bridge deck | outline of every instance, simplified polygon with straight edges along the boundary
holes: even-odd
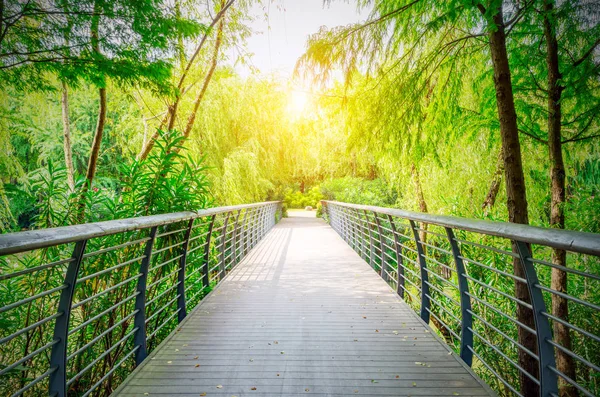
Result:
[[[171,335],[126,381],[114,394],[120,396],[221,396],[308,395],[349,396],[353,395],[424,396],[479,396],[492,394],[428,329],[418,317],[356,253],[323,220],[307,217],[293,217],[282,220],[200,305],[185,321],[180,330]]]

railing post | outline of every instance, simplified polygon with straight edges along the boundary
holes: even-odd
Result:
[[[469,347],[473,347],[473,335],[472,328],[473,324],[471,304],[469,293],[468,281],[466,277],[466,272],[462,258],[461,252],[457,242],[453,230],[449,227],[445,228],[448,237],[455,263],[458,280],[458,286],[460,295],[461,317],[461,334],[460,357],[467,365],[472,366],[473,352]]]
[[[427,264],[425,259],[423,247],[414,221],[410,220],[410,224],[413,234],[416,245],[418,257],[418,262],[420,267],[421,285],[421,308],[420,315],[422,319],[425,323],[429,324],[430,314],[430,306],[429,289],[427,268]]]
[[[144,257],[140,264],[140,273],[142,275],[138,278],[136,290],[138,294],[135,301],[135,309],[137,312],[134,317],[134,327],[138,328],[134,336],[134,346],[139,346],[135,354],[135,358],[136,366],[140,364],[147,356],[146,336],[146,312],[145,308],[146,300],[146,288],[148,275],[148,271],[151,260],[153,248],[157,233],[158,227],[151,227],[149,235],[149,239],[146,243],[144,253]]]
[[[50,368],[56,368],[49,378],[49,395],[54,395],[58,397],[67,397],[66,377],[67,351],[68,334],[72,303],[77,277],[81,264],[87,243],[87,240],[76,242],[72,256],[72,260],[68,265],[64,281],[66,288],[62,290],[57,310],[61,315],[57,318],[55,323],[53,340],[58,340],[58,343],[52,347],[50,361]]]
[[[212,236],[216,215],[212,215],[207,234],[205,246],[204,259],[203,282],[203,287],[208,287],[210,283],[209,275],[210,263],[210,249]]]
[[[222,280],[225,276],[226,271],[225,260],[226,243],[227,231],[228,224],[231,213],[228,212],[223,225],[222,235],[221,242],[221,247],[220,258],[219,271],[220,275],[219,280]]]
[[[364,214],[365,222],[368,233],[369,239],[369,263],[372,268],[375,269],[375,265],[374,248],[374,243],[372,235],[371,225],[369,220],[367,211],[365,209],[363,212]]]
[[[237,263],[237,238],[239,223],[239,218],[242,210],[238,210],[237,213],[235,220],[233,233],[232,242],[232,269]]]
[[[361,255],[365,261],[367,261],[366,252],[366,245],[364,228],[363,221],[358,210],[355,210],[357,219],[358,219],[357,224],[359,226],[360,230],[361,253]]]
[[[395,223],[392,216],[388,214],[388,220],[390,224],[393,233],[394,243],[394,248],[396,257],[397,269],[397,292],[399,296],[403,299],[405,298],[404,289],[405,291],[405,283],[404,276],[405,278],[404,265],[403,258],[401,254],[401,247],[398,240]]]
[[[383,232],[379,218],[376,212],[373,210],[373,215],[375,219],[376,224],[379,236],[380,249],[381,261],[381,266],[380,275],[383,280],[387,282],[388,278],[386,270],[387,266],[387,261],[385,253],[385,249],[383,236]]]
[[[179,310],[178,315],[178,321],[180,324],[187,315],[186,306],[185,287],[185,283],[186,265],[188,248],[191,232],[195,218],[189,220],[186,232],[184,238],[184,242],[182,246],[182,256],[179,262],[178,282],[177,293],[178,294],[177,305]]]
[[[518,251],[522,268],[524,272],[531,300],[533,314],[537,337],[537,342],[539,361],[539,371],[540,393],[540,397],[546,397],[554,395],[558,395],[558,375],[549,368],[556,368],[554,347],[546,341],[552,340],[552,330],[549,322],[542,313],[546,312],[546,307],[542,293],[539,287],[539,282],[535,267],[532,261],[532,256],[530,248],[528,244],[518,241],[514,241]]]

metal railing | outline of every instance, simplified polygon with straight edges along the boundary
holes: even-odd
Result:
[[[457,352],[465,363],[470,366],[501,395],[534,396],[554,396],[563,395],[600,396],[600,235],[596,234],[432,215],[386,208],[322,201],[324,212],[331,225],[345,241],[371,265],[392,288]],[[552,260],[555,249],[567,254],[565,267]],[[553,283],[552,279],[566,277],[567,289]]]
[[[233,268],[281,217],[281,202],[267,202],[255,204],[215,208],[193,212],[184,212],[0,235],[0,302],[5,305],[0,309],[0,396],[32,395],[73,396],[107,395],[171,332],[215,285]]]

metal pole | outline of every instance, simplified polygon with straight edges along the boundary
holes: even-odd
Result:
[[[52,347],[50,361],[50,368],[57,368],[49,377],[49,394],[59,397],[66,397],[67,393],[66,380],[67,351],[68,335],[72,302],[78,274],[81,264],[87,243],[87,240],[83,240],[76,243],[71,257],[72,259],[68,266],[64,281],[66,288],[62,290],[58,306],[58,313],[63,313],[56,319],[53,339],[59,342]]]
[[[470,297],[468,295],[469,292],[468,281],[466,277],[466,272],[462,258],[461,252],[452,229],[448,227],[445,228],[450,243],[456,267],[460,297],[461,313],[461,334],[460,357],[467,365],[471,366],[473,357],[472,349],[468,348],[473,346],[473,334],[472,329],[473,323]]]
[[[387,283],[388,277],[386,272],[387,262],[385,252],[385,248],[383,240],[383,231],[380,222],[379,218],[376,212],[373,211],[373,215],[376,223],[379,236],[380,249],[381,261],[381,266],[380,275]]]
[[[180,324],[187,315],[186,306],[185,287],[185,283],[186,265],[188,248],[191,232],[195,218],[189,220],[186,232],[184,238],[184,242],[182,246],[182,256],[179,262],[178,282],[177,293],[178,294],[177,305],[179,310],[178,313],[178,321]]]
[[[366,210],[363,211],[365,218],[365,222],[368,234],[369,240],[369,263],[372,268],[375,268],[374,248],[374,244],[372,235],[371,230],[371,226],[369,221],[368,214]]]
[[[542,313],[546,312],[546,307],[542,293],[539,287],[539,281],[532,259],[531,251],[528,244],[518,241],[514,241],[517,247],[521,263],[525,276],[532,304],[534,320],[537,336],[539,363],[540,396],[543,397],[558,395],[558,375],[549,368],[556,368],[554,351],[554,347],[546,341],[552,340],[552,332],[549,320],[544,317]]]
[[[392,216],[388,214],[388,220],[390,224],[391,228],[393,232],[394,244],[396,258],[397,268],[397,292],[403,300],[405,297],[404,291],[405,289],[405,283],[404,276],[405,278],[404,265],[403,258],[401,254],[401,247],[398,240],[395,223]]]
[[[203,287],[208,287],[210,282],[209,279],[209,269],[211,241],[216,215],[212,215],[207,234],[206,241],[204,256],[203,284]]]
[[[426,270],[427,264],[425,259],[423,247],[417,230],[414,221],[410,220],[410,226],[413,232],[414,239],[416,244],[418,256],[418,262],[420,267],[421,283],[421,308],[420,315],[422,319],[425,323],[429,324],[430,314],[430,302],[429,293],[428,274]]]
[[[138,328],[134,336],[134,346],[139,346],[135,354],[135,358],[136,366],[140,364],[147,356],[146,335],[146,310],[145,306],[146,302],[146,288],[148,275],[148,271],[151,260],[153,248],[156,238],[158,227],[154,227],[150,229],[149,237],[144,250],[144,257],[140,264],[140,271],[141,275],[138,279],[136,290],[138,294],[135,301],[135,309],[137,312],[134,317],[134,327]]]
[[[226,244],[227,230],[229,219],[231,214],[232,213],[228,212],[223,225],[221,244],[220,260],[220,264],[219,269],[220,275],[219,280],[221,280],[225,277],[226,271],[225,260]]]

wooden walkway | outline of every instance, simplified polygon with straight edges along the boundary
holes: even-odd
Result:
[[[493,395],[421,321],[418,317],[356,253],[322,220],[305,216],[312,213],[295,213],[300,216],[283,219],[199,306],[185,321],[178,332],[173,333],[126,381],[113,395],[124,396],[348,396],[470,396]]]

